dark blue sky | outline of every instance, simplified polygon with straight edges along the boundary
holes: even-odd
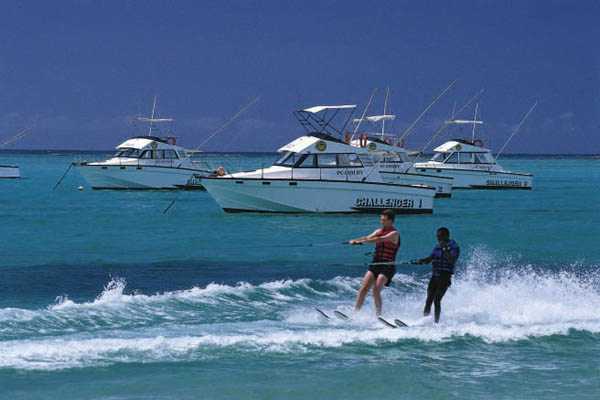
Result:
[[[323,104],[366,103],[372,89],[391,87],[390,110],[398,116],[392,128],[402,132],[443,88],[456,78],[461,81],[434,107],[409,138],[407,147],[414,148],[428,140],[439,123],[449,116],[455,103],[461,103],[482,87],[486,90],[479,102],[485,124],[481,132],[496,151],[528,108],[538,99],[538,107],[505,151],[509,153],[600,153],[600,23],[600,1],[220,1],[25,1],[3,3],[0,22],[0,141],[35,123],[36,133],[8,147],[24,149],[110,149],[133,134],[131,117],[150,112],[153,94],[158,91],[160,115],[176,118],[176,133],[184,146],[193,148],[239,108],[261,93],[261,101],[208,145],[205,150],[234,151],[272,151],[303,132],[291,113],[297,108]],[[381,113],[383,98],[378,96],[371,113]],[[456,131],[449,136],[465,136],[469,133]],[[470,118],[474,108],[461,116]]]

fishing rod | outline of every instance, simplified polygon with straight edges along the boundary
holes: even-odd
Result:
[[[55,186],[54,185],[53,191],[57,189],[56,188],[60,186],[62,182],[67,175],[71,168],[72,168],[73,164],[74,163],[70,163],[69,167],[67,169]]]
[[[399,139],[401,140],[406,138],[411,131],[425,114],[432,108],[438,100],[442,98],[447,91],[455,85],[458,80],[459,79],[456,79],[442,91],[425,109],[417,118],[403,133],[400,137]]]
[[[502,153],[505,148],[510,141],[521,127],[522,125],[536,107],[538,103],[537,101],[536,101],[526,114],[519,123],[514,130],[495,157],[497,162],[499,157]]]
[[[478,92],[465,103],[463,105],[457,112],[453,111],[452,115],[449,121],[445,121],[443,124],[428,142],[423,146],[419,152],[420,155],[423,155],[425,150],[432,142],[438,138],[442,131],[444,131],[450,123],[450,121],[454,119],[469,105],[485,91],[485,89],[482,89]]]
[[[255,97],[252,101],[242,108],[234,115],[230,118],[218,128],[206,139],[197,146],[191,153],[195,153],[205,144],[220,132],[232,122],[240,115],[255,104],[257,103],[261,96],[261,95]],[[174,200],[172,200],[168,206],[162,211],[163,216],[177,201],[180,197],[183,191],[181,191]]]

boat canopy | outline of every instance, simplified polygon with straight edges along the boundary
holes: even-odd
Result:
[[[453,140],[445,143],[435,148],[434,152],[442,153],[455,152],[483,153],[489,153],[489,149],[488,149],[474,145],[465,141],[457,140]]]
[[[330,106],[327,105],[323,106],[316,106],[304,109],[301,111],[312,113],[314,114],[320,112],[324,110],[335,109],[353,109],[357,107],[357,105],[338,105]]]
[[[394,120],[396,116],[394,115],[387,114],[383,115],[379,115],[369,116],[362,118],[354,119],[353,122],[360,122],[364,121],[369,122],[377,122],[385,120]]]
[[[126,148],[144,150],[148,149],[155,150],[174,149],[183,150],[183,148],[168,143],[163,139],[151,136],[143,136],[139,137],[135,137],[127,140],[115,148],[122,149]]]

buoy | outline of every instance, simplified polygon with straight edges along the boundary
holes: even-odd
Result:
[[[83,186],[79,186],[78,189],[80,191],[82,191],[84,189]]]

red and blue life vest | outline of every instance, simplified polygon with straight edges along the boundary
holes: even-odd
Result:
[[[398,244],[396,244],[391,241],[386,241],[377,243],[376,246],[373,259],[373,262],[394,262],[399,248],[400,248],[400,238],[398,238]],[[390,232],[397,231],[393,226],[385,230],[381,228],[376,235],[380,237],[389,234]]]

